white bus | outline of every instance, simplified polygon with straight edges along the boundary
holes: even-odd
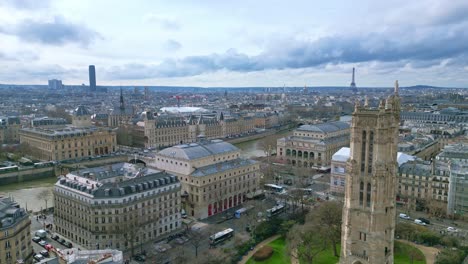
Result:
[[[273,184],[265,184],[264,187],[265,190],[272,193],[282,194],[286,193],[284,187]]]
[[[280,213],[284,210],[285,206],[283,204],[279,204],[279,205],[272,207],[274,208],[269,209],[265,212],[267,212],[267,217],[269,217],[269,218]]]
[[[228,239],[232,237],[234,233],[234,230],[230,228],[228,228],[213,235],[209,237],[211,246],[215,246],[215,245]]]

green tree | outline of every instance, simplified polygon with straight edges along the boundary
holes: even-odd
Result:
[[[317,255],[322,252],[327,248],[327,243],[325,237],[324,228],[318,225],[307,223],[304,225],[295,225],[292,229],[288,234],[287,238],[288,242],[288,251],[290,255],[296,259],[304,261],[306,263],[312,264]]]

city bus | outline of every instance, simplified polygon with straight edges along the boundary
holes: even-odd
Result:
[[[265,184],[264,187],[265,190],[269,192],[278,194],[282,194],[286,193],[284,187],[273,184]]]
[[[210,241],[210,246],[214,246],[232,237],[234,233],[234,230],[230,228],[228,228],[213,235],[209,237]]]
[[[280,213],[284,210],[285,207],[284,204],[281,204],[277,205],[266,211],[267,215],[268,219],[269,218]]]

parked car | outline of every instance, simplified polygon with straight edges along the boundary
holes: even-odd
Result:
[[[37,243],[42,240],[40,237],[38,237],[36,236],[32,238],[32,241]]]
[[[59,241],[58,242],[63,245],[66,241],[64,240],[66,239],[61,238],[57,240]]]
[[[399,216],[400,218],[409,220],[410,219],[411,219],[409,216],[403,213],[400,213]]]
[[[134,260],[141,262],[145,262],[146,258],[144,255],[136,255],[132,258],[134,258]]]
[[[415,218],[414,223],[419,225],[426,226],[426,223],[420,220],[421,219],[416,219]]]
[[[424,218],[421,217],[419,218],[418,219],[423,222],[427,225],[431,224],[430,223],[430,221]]]
[[[35,254],[33,258],[38,261],[40,261],[44,259],[44,256],[40,254],[36,254],[36,256]]]
[[[73,246],[71,242],[64,242],[66,243],[62,244],[68,248],[72,248]]]
[[[452,227],[447,227],[447,231],[450,232],[458,232],[458,230],[456,228]]]
[[[42,240],[38,242],[39,245],[43,247],[47,244],[47,242],[43,240]]]
[[[39,252],[41,253],[40,254],[45,257],[49,257],[49,252],[47,250],[43,250]]]
[[[53,250],[53,246],[51,244],[47,244],[43,247],[47,250],[50,251],[52,248]]]
[[[60,237],[56,234],[55,234],[50,237],[54,240],[58,240]]]

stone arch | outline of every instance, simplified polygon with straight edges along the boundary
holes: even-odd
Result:
[[[296,150],[292,150],[292,156],[296,157]]]
[[[302,158],[303,154],[302,151],[299,150],[297,156],[301,158]]]
[[[307,151],[304,151],[303,156],[306,160],[307,159],[309,158],[309,155]]]
[[[357,260],[352,263],[353,264],[363,264],[361,261]]]
[[[291,150],[290,149],[286,149],[286,156],[290,156],[291,154]]]

